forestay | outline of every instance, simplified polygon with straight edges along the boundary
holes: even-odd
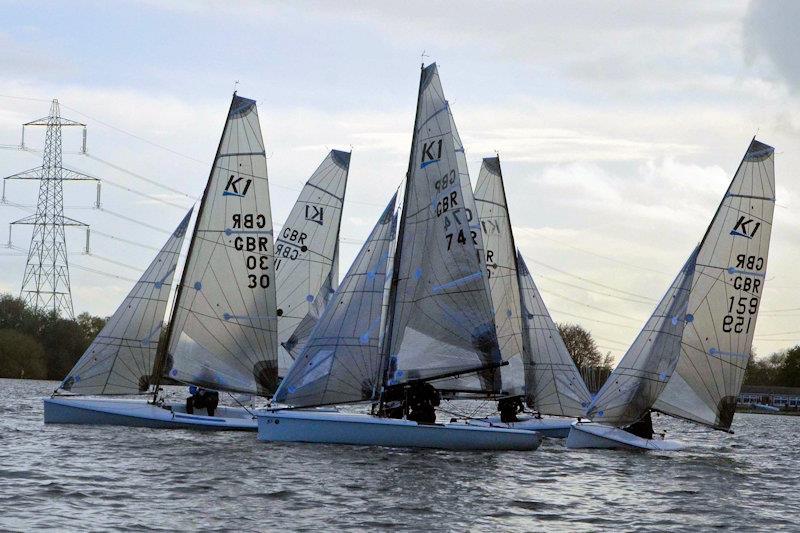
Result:
[[[305,348],[296,360],[275,395],[274,400],[296,406],[326,405],[372,399],[380,388],[384,358],[380,349],[381,323],[388,259],[395,232],[395,195],[387,206],[319,320]]]
[[[422,70],[414,134],[399,237],[396,284],[390,304],[388,385],[457,373],[499,367],[501,360],[494,323],[494,315],[486,278],[480,232],[469,185],[463,149],[443,93],[436,65],[432,64]],[[499,372],[489,371],[482,375],[482,386],[485,391],[500,392]]]
[[[523,336],[527,362],[525,366],[526,388],[526,404],[542,414],[576,417],[582,416],[589,403],[591,395],[542,299],[529,270],[521,254],[517,251],[517,263],[519,282],[522,299]]]
[[[293,360],[290,354],[301,339],[293,334],[305,317],[317,315],[320,305],[324,305],[337,281],[333,272],[338,245],[340,224],[351,153],[336,150],[332,150],[305,184],[293,208],[275,241],[275,256],[279,352],[279,375],[284,376]]]
[[[703,239],[697,256],[695,272],[688,304],[687,324],[682,339],[682,353],[675,372],[654,406],[656,410],[725,430],[730,428],[746,367],[749,360],[758,311],[764,288],[775,198],[774,148],[753,139]]]
[[[694,274],[698,248],[690,256],[638,336],[591,403],[586,413],[593,421],[620,427],[628,425],[642,418],[653,405],[672,375],[681,352],[681,341],[687,321],[693,320],[687,310]]]
[[[191,215],[190,210],[167,241],[118,308],[61,384],[60,389],[74,393],[87,395],[132,394],[146,392],[150,384],[168,299],[172,286],[180,251]]]
[[[255,101],[234,95],[200,208],[170,326],[169,346],[165,369],[167,375],[174,379],[214,389],[268,395],[274,391],[277,381],[277,331],[272,219],[271,214],[265,153]]]

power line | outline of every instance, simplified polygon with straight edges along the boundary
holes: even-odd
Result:
[[[150,229],[156,231],[166,234],[170,234],[173,232],[160,227],[158,227],[145,222],[114,211],[108,210],[105,206],[97,209],[113,216],[139,225]]]
[[[572,303],[603,313],[620,318],[630,320],[635,322],[639,322],[639,319],[625,315],[606,310],[600,307],[594,306],[571,298],[563,295],[555,291],[550,290],[548,291],[542,291],[548,294]]]
[[[538,274],[536,278],[548,280],[552,282],[581,290],[585,292],[591,293],[608,297],[639,304],[650,305],[656,301],[653,299],[647,301],[643,301],[639,299],[634,299],[605,292],[590,289],[566,282],[540,274]]]
[[[573,274],[539,261],[530,259],[529,261],[533,263],[555,271],[572,278],[578,279],[586,283],[592,284],[630,296],[646,300],[655,301],[650,297],[627,291],[586,278]]]
[[[107,166],[113,169],[126,174],[155,186],[176,194],[181,195],[194,202],[200,199],[180,190],[164,184],[159,181],[152,179],[130,170],[108,161],[88,153],[84,156]]]
[[[564,315],[601,324],[614,326],[631,329],[635,329],[636,326],[601,320],[594,318],[584,316],[561,310],[554,308],[550,308],[550,311],[555,312],[561,315]]]
[[[538,237],[555,243],[568,248],[599,258],[638,270],[669,276],[670,274],[666,272],[626,262],[614,257],[608,256],[584,249],[562,241],[541,234],[534,229],[528,228],[518,228],[523,231],[533,233]]]

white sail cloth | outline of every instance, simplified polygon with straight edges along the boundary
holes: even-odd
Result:
[[[265,395],[271,395],[277,384],[277,331],[273,233],[265,152],[255,101],[234,95],[200,208],[170,326],[170,337],[165,369],[166,375],[176,380],[219,390]]]
[[[307,327],[293,335],[306,316],[316,317],[327,301],[338,280],[338,272],[334,272],[338,250],[339,232],[351,153],[332,150],[305,184],[293,208],[275,240],[275,259],[279,354],[279,375],[284,376],[293,361],[290,352],[297,350],[297,344],[305,340],[302,336],[309,331]]]
[[[422,71],[414,139],[398,244],[399,263],[396,291],[390,304],[388,385],[392,385],[416,379],[428,379],[449,374],[498,367],[501,361],[484,263],[482,239],[475,211],[463,149],[442,89],[436,65],[432,64]],[[499,390],[499,371],[482,372],[482,387],[488,391]]]
[[[775,199],[774,148],[753,139],[703,240],[698,254],[688,307],[692,320],[687,323],[682,339],[682,352],[676,369],[653,408],[659,411],[725,430],[730,428],[749,357],[765,281]]]
[[[371,399],[378,392],[381,382],[384,358],[380,349],[382,313],[389,253],[394,239],[396,221],[395,210],[396,194],[387,206],[313,330],[308,342],[276,392],[274,400],[296,406],[337,404]]]
[[[542,414],[575,417],[582,416],[591,399],[591,395],[541,297],[522,255],[517,252],[517,267],[522,300],[523,335],[526,358],[525,372],[526,404]]]
[[[764,285],[775,198],[774,148],[753,139],[721,203],[698,248],[689,260],[641,334],[597,396],[587,413],[597,421],[620,426],[638,420],[650,408],[723,430],[729,429],[749,356]]]
[[[486,268],[494,309],[494,314],[498,343],[503,360],[509,364],[501,368],[502,388],[503,393],[513,396],[523,395],[525,391],[525,373],[524,364],[520,291],[514,242],[506,198],[499,157],[483,158],[475,189],[475,199],[483,237]]]
[[[60,389],[78,394],[91,395],[133,394],[146,392],[150,384],[168,299],[172,286],[180,251],[191,216],[191,210],[186,215],[126,297],[60,385]]]
[[[596,395],[587,410],[586,415],[594,421],[622,427],[638,421],[654,403],[663,390],[677,363],[681,350],[681,341],[687,319],[689,297],[695,270],[697,248],[690,256],[638,336]]]

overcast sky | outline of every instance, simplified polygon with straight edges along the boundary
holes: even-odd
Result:
[[[19,144],[20,124],[46,115],[52,98],[61,100],[63,116],[88,123],[88,156],[65,154],[67,166],[104,178],[103,211],[93,210],[94,186],[72,182],[65,193],[66,215],[92,224],[91,256],[83,255],[84,236],[77,228],[68,235],[75,310],[110,315],[204,185],[236,81],[240,95],[257,99],[268,155],[273,211],[276,222],[283,222],[302,184],[331,148],[354,150],[342,229],[342,273],[406,170],[421,58],[436,62],[470,161],[473,184],[482,158],[499,150],[517,240],[556,321],[578,322],[591,330],[603,349],[620,358],[706,228],[753,134],[776,148],[777,199],[768,276],[754,343],[761,355],[800,342],[800,194],[796,185],[800,140],[800,2],[605,3],[351,2],[295,2],[267,7],[258,2],[153,2],[4,2],[0,42],[0,145]],[[17,250],[1,249],[0,290],[19,292],[25,259]],[[38,152],[0,149],[0,173],[7,175],[41,164]],[[35,182],[7,182],[7,201],[33,207],[37,191]],[[29,214],[25,207],[0,206],[0,221],[6,223]],[[13,246],[27,249],[31,231],[18,225],[12,233]],[[74,153],[81,143],[78,132],[65,132],[64,149]],[[30,133],[25,144],[40,148],[42,136]],[[173,193],[140,178],[167,185]]]

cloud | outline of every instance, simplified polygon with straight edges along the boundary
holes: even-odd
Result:
[[[743,21],[743,51],[747,60],[752,63],[764,63],[787,84],[790,90],[796,93],[800,91],[800,56],[797,52],[800,48],[800,34],[797,30],[797,22],[800,18],[800,3],[790,0],[752,0]]]

